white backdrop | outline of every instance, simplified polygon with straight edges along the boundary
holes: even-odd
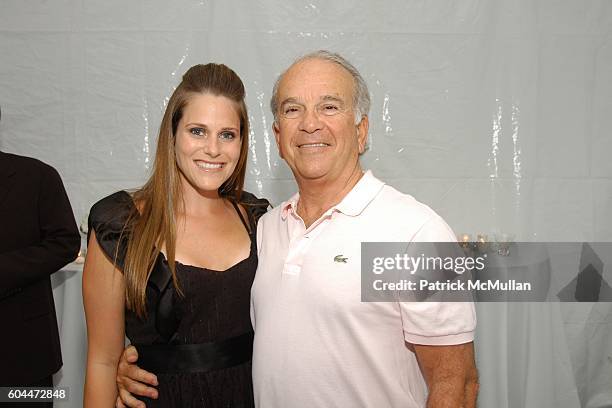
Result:
[[[278,204],[296,190],[290,171],[278,156],[271,130],[272,115],[267,107],[274,79],[297,55],[323,47],[343,54],[359,68],[369,84],[372,97],[370,151],[361,159],[378,177],[435,208],[458,233],[508,233],[524,241],[612,241],[612,136],[609,119],[612,112],[612,3],[608,0],[514,0],[306,1],[119,0],[0,0],[0,150],[39,158],[59,169],[79,222],[94,202],[115,190],[139,186],[150,171],[158,126],[168,97],[188,67],[196,63],[223,62],[237,71],[245,83],[252,127],[247,189]],[[612,315],[607,305],[480,305],[477,350],[482,383],[480,407],[612,407]],[[54,277],[66,366],[57,378],[72,389],[72,402],[63,406],[80,406],[84,341],[78,272],[63,272]],[[604,277],[611,283],[612,272],[607,265]]]

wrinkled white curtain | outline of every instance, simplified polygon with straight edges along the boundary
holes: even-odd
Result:
[[[113,191],[141,185],[151,168],[158,127],[167,98],[187,68],[196,63],[223,62],[236,70],[245,82],[252,128],[247,189],[278,204],[296,190],[290,171],[277,154],[268,104],[274,79],[299,54],[322,48],[340,52],[358,67],[369,84],[372,96],[370,148],[361,161],[378,177],[433,207],[459,233],[508,234],[518,241],[612,241],[612,137],[609,118],[612,111],[612,3],[608,0],[495,0],[323,1],[105,0],[1,0],[0,5],[0,150],[37,157],[57,168],[63,178],[79,223],[94,202]],[[480,406],[485,408],[546,407],[612,407],[612,319],[609,304],[480,304],[477,350],[481,381]],[[55,295],[62,334],[64,367],[55,380],[71,390],[71,401],[57,406],[80,407],[86,348],[78,267],[72,266],[54,276]],[[612,283],[609,259],[603,277]]]

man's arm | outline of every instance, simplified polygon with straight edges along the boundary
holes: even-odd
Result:
[[[39,213],[37,215],[42,239],[37,244],[0,254],[0,264],[3,270],[11,273],[0,273],[0,298],[7,296],[26,286],[46,277],[55,272],[76,258],[80,245],[80,237],[71,207],[59,174],[51,167],[46,166],[41,169],[39,204],[38,202]]]
[[[479,384],[475,363],[473,342],[464,344],[446,346],[414,345],[415,350],[420,367],[427,383],[429,392],[427,404],[427,408],[475,408]]]

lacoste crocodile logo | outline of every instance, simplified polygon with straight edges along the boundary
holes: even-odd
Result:
[[[343,255],[341,254],[334,256],[334,261],[340,263],[347,263],[348,259],[347,257],[343,257]]]

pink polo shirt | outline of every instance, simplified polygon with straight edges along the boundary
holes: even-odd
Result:
[[[425,407],[427,390],[414,353],[406,343],[437,345],[462,344],[473,340],[476,321],[473,303],[398,302],[374,303],[361,302],[361,285],[360,254],[361,242],[408,241],[434,242],[455,241],[455,236],[450,228],[433,210],[378,180],[368,171],[340,203],[327,211],[307,229],[296,211],[298,194],[260,218],[257,234],[259,263],[251,294],[251,312],[255,335],[253,358],[253,381],[256,405],[261,408]],[[333,260],[338,254],[345,258],[345,263]]]

